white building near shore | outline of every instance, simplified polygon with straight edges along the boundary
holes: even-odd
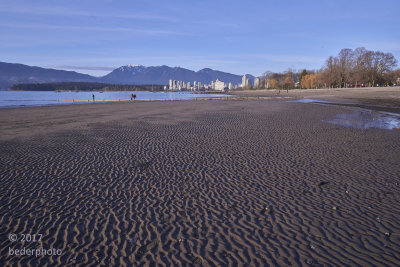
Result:
[[[215,86],[215,90],[220,91],[224,91],[225,89],[225,83],[221,81],[220,81],[217,79],[214,84]]]
[[[193,84],[192,83],[183,81],[175,80],[170,79],[169,82],[168,86],[165,86],[166,90],[180,91],[182,90],[199,91],[205,89],[209,90],[207,89],[218,91],[233,90],[233,89],[241,86],[240,84],[235,86],[231,81],[227,84],[226,84],[222,81],[219,80],[213,81],[212,80],[210,84],[202,84],[202,82],[198,81],[194,81]],[[246,80],[245,84],[249,84],[249,80],[247,77]]]
[[[257,76],[254,80],[254,88],[259,88],[260,84],[260,80]]]
[[[242,88],[245,88],[247,85],[248,80],[245,74],[242,78]]]

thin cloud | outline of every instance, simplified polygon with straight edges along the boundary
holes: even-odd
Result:
[[[270,61],[286,63],[298,62],[309,63],[318,63],[323,62],[327,59],[325,58],[317,57],[313,57],[290,55],[285,55],[265,54],[240,54],[236,55],[232,55],[231,57],[247,58],[258,59],[270,60]]]
[[[216,27],[220,27],[235,28],[240,28],[240,25],[235,23],[229,23],[217,21],[203,20],[199,20],[195,21],[189,21],[188,23],[196,24],[205,25]]]
[[[112,67],[98,66],[76,66],[62,65],[58,65],[60,66],[55,66],[52,68],[60,69],[77,70],[92,70],[107,71],[111,71],[115,69],[116,69],[116,67]]]
[[[224,67],[227,65],[232,65],[242,63],[239,61],[227,60],[209,59],[200,59],[202,60],[197,60],[197,62],[204,66],[215,67]]]
[[[12,5],[0,5],[0,13],[18,13],[38,15],[65,16],[74,16],[93,17],[106,18],[104,17],[113,18],[131,19],[150,20],[175,21],[178,19],[172,17],[144,14],[124,14],[119,12],[118,14],[108,13],[97,13],[94,11],[88,12],[86,11],[69,9],[64,7],[50,7],[48,6],[44,7],[30,6],[29,8],[24,5],[18,5],[20,6]]]
[[[187,33],[181,32],[164,30],[152,29],[131,28],[123,27],[114,27],[84,26],[66,26],[62,25],[40,24],[16,24],[4,23],[0,26],[7,27],[27,28],[44,29],[66,30],[83,31],[98,31],[121,32],[127,32],[143,34],[150,35],[172,35],[191,36],[195,35]]]

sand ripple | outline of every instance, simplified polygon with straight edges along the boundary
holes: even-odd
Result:
[[[342,107],[333,107],[262,101],[192,101],[180,103],[190,115],[191,105],[202,108],[203,112],[192,114],[193,118],[174,123],[164,123],[176,113],[154,115],[146,119],[137,119],[141,111],[132,112],[132,120],[110,120],[94,123],[86,127],[32,136],[28,138],[0,142],[0,249],[2,265],[29,266],[55,265],[70,266],[145,266],[157,264],[161,266],[267,266],[296,266],[309,265],[344,266],[400,266],[400,200],[398,155],[400,151],[399,132],[374,129],[364,130],[348,128],[321,122],[340,111]],[[15,249],[22,246],[20,242],[12,243],[7,239],[10,233],[42,233],[42,243],[24,243],[27,248],[44,247],[62,249],[62,256],[20,257],[7,255],[10,247]],[[142,108],[154,108],[160,103],[142,103]],[[119,108],[115,105],[106,107]]]

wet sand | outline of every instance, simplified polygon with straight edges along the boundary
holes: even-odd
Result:
[[[324,122],[352,107],[346,107],[251,99],[247,100],[185,101],[89,104],[0,110],[0,265],[42,266],[46,264],[64,266],[90,265],[117,266],[192,266],[371,266],[400,266],[400,163],[400,131],[394,130],[348,128]],[[62,255],[23,256],[9,255],[9,251],[23,248],[62,249]],[[42,242],[11,242],[8,236],[12,234],[43,234]]]
[[[275,100],[285,100],[310,98],[315,99],[319,99],[338,103],[339,104],[345,104],[357,107],[368,108],[376,110],[400,113],[400,87],[369,87],[367,88],[343,88],[321,89],[309,89],[280,90],[270,89],[272,90],[259,90],[237,91],[232,93],[236,96],[247,99],[250,98],[267,98]]]

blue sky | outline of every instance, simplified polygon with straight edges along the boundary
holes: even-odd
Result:
[[[130,64],[141,64],[147,66],[163,65],[176,66],[197,70],[207,67],[237,74],[246,74],[260,75],[267,70],[278,72],[288,69],[319,69],[330,55],[336,56],[342,48],[354,48],[363,46],[370,50],[380,50],[384,52],[390,52],[400,61],[400,0],[361,1],[357,0],[266,0],[262,1],[192,0],[178,1],[152,0],[110,1],[102,0],[92,1],[84,0],[74,1],[38,0],[32,1],[0,0],[0,61],[71,70],[98,76],[103,75],[120,66]]]

